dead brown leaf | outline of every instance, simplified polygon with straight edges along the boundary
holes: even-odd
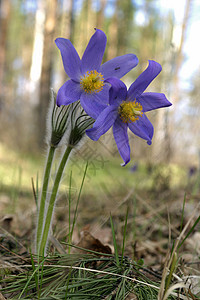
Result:
[[[85,253],[89,252],[87,250],[89,250],[101,253],[110,254],[112,253],[111,248],[107,245],[103,245],[100,240],[91,235],[89,231],[82,231],[81,234],[81,238],[77,246],[81,248],[84,248],[85,250],[77,250],[82,252]]]

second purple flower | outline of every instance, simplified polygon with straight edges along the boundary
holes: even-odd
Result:
[[[133,133],[141,138],[146,140],[150,146],[154,130],[153,126],[144,113],[148,111],[163,107],[171,106],[172,105],[166,98],[164,94],[160,93],[151,93],[149,92],[143,93],[154,78],[159,74],[162,69],[159,63],[150,60],[147,69],[133,82],[128,91],[125,84],[120,80],[116,78],[110,78],[106,81],[111,84],[110,92],[109,104],[98,117],[93,126],[93,128],[86,130],[86,134],[93,140],[96,141],[113,126],[113,134],[120,154],[123,160],[125,166],[130,160],[130,149],[127,129],[129,128]]]

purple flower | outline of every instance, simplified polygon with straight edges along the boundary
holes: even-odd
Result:
[[[86,133],[92,140],[96,141],[106,132],[113,126],[113,134],[120,154],[123,160],[125,166],[130,160],[130,149],[127,130],[128,128],[136,135],[146,140],[149,145],[151,144],[154,130],[152,125],[144,113],[151,110],[172,105],[166,98],[164,94],[160,93],[155,93],[149,92],[143,93],[154,78],[160,73],[162,68],[159,63],[150,60],[147,69],[133,82],[128,91],[124,83],[120,80],[116,78],[110,78],[106,80],[111,86],[109,93],[109,106],[103,110],[95,122],[92,128],[86,131]]]
[[[130,172],[133,173],[137,171],[138,169],[138,164],[136,163],[133,165],[132,166],[130,169]]]
[[[57,105],[67,105],[80,99],[81,104],[87,114],[96,119],[103,109],[107,107],[109,96],[109,85],[104,81],[108,78],[113,77],[120,78],[122,77],[138,64],[138,60],[135,54],[128,54],[117,57],[101,65],[106,45],[107,38],[103,31],[97,29],[91,38],[81,59],[71,42],[67,39],[61,38],[57,38],[55,42],[61,53],[65,71],[70,78],[70,80],[66,81],[59,90],[57,96]]]

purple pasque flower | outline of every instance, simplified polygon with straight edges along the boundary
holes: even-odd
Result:
[[[135,54],[128,54],[117,57],[101,65],[106,45],[107,38],[104,32],[98,29],[95,32],[91,38],[81,59],[71,42],[67,39],[61,38],[57,38],[55,42],[61,53],[65,71],[70,78],[70,80],[66,81],[59,90],[57,96],[57,105],[67,105],[80,99],[81,104],[87,114],[96,119],[103,109],[107,107],[109,96],[109,85],[104,81],[108,78],[113,77],[120,78],[122,77],[138,64],[138,60]]]
[[[144,113],[151,110],[172,105],[166,98],[164,94],[160,93],[155,93],[149,92],[143,93],[154,78],[159,74],[162,69],[159,63],[151,60],[150,59],[148,68],[133,82],[128,91],[125,84],[120,80],[116,78],[110,78],[106,80],[111,86],[109,93],[109,106],[103,110],[95,122],[93,128],[86,130],[86,134],[94,141],[98,140],[99,138],[113,126],[113,134],[120,154],[124,162],[124,167],[130,160],[130,148],[127,130],[128,128],[136,135],[146,140],[149,145],[151,144],[154,130],[153,126]]]

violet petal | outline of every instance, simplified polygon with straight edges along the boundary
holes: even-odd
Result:
[[[111,84],[111,86],[109,92],[109,101],[110,105],[115,105],[119,106],[122,101],[126,99],[127,94],[127,90],[126,86],[122,81],[117,78],[116,78],[112,77],[114,78],[109,78],[105,81]]]
[[[145,112],[160,108],[165,107],[171,106],[173,104],[169,102],[166,97],[163,93],[159,93],[147,92],[148,93],[143,93],[137,100],[142,106],[143,107],[143,111]]]
[[[143,139],[147,140],[147,142],[150,146],[151,145],[151,141],[153,136],[154,130],[153,126],[147,117],[143,113],[142,117],[138,118],[140,119],[134,122],[128,124],[129,129],[136,135]]]
[[[61,38],[57,38],[55,41],[55,42],[61,53],[63,64],[65,71],[70,78],[75,80],[79,82],[81,74],[80,68],[81,62],[80,58],[76,50],[72,44],[68,39]]]
[[[103,75],[105,80],[106,78],[113,77],[120,78],[122,77],[135,67],[138,63],[138,59],[136,55],[132,54],[127,54],[125,55],[116,57],[110,60],[103,64],[102,65],[100,68],[100,71]]]
[[[127,129],[127,124],[122,122],[118,116],[113,126],[113,132],[114,138],[116,142],[118,149],[119,152],[124,162],[125,163],[121,165],[124,166],[130,161],[130,149],[128,136]]]
[[[98,71],[102,61],[106,45],[107,38],[104,32],[98,29],[96,29],[95,33],[94,33],[89,42],[83,55],[81,62],[81,68],[82,74],[85,74],[87,71],[96,70]]]
[[[69,80],[65,82],[58,91],[57,95],[57,99],[56,102],[58,106],[65,105],[67,105],[76,101],[79,100],[81,95],[82,91],[80,87],[80,84],[77,83],[72,80]]]
[[[137,79],[133,82],[128,91],[128,99],[132,100],[132,101],[140,97],[143,92],[145,91],[148,86],[159,73],[161,72],[162,68],[160,64],[154,61],[150,60],[149,61],[149,65],[144,72],[141,73]]]
[[[108,106],[107,108],[103,110],[95,122],[93,126],[93,128],[86,130],[86,133],[92,140],[97,141],[100,137],[102,135],[106,133],[111,127],[114,123],[116,119],[118,114],[115,106]]]

